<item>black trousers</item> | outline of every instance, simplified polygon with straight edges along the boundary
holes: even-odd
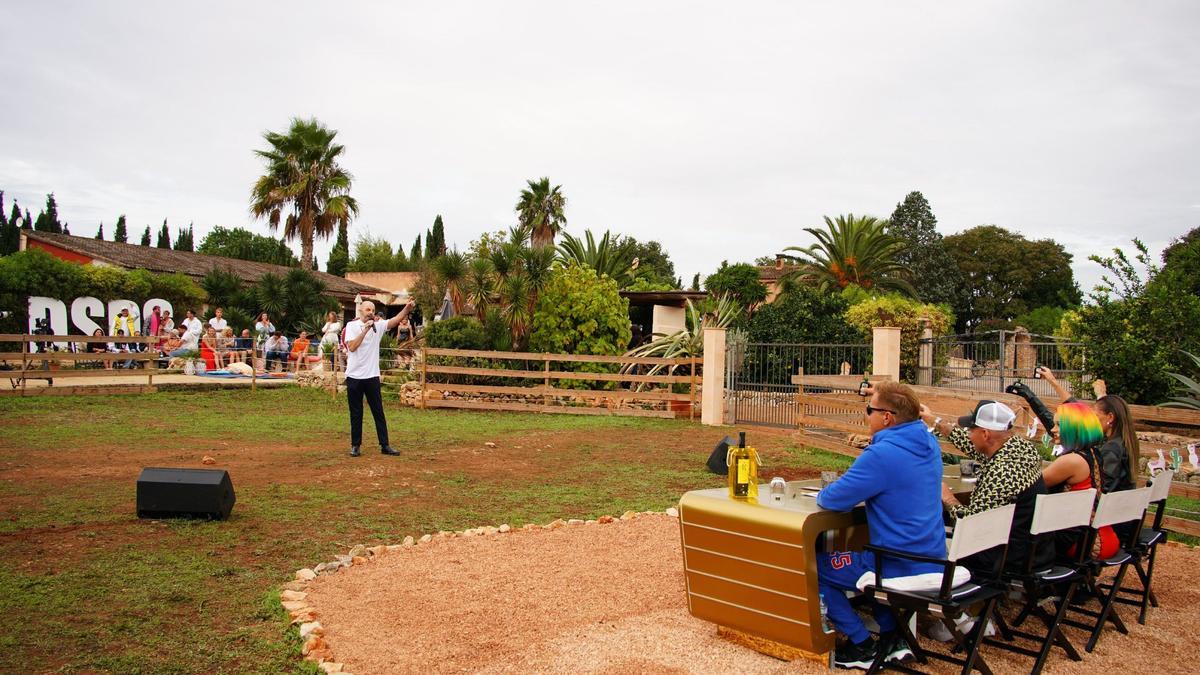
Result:
[[[381,447],[388,445],[388,431],[382,402],[380,377],[376,377],[364,379],[346,377],[345,382],[347,389],[350,418],[351,444],[356,447],[362,444],[363,396],[365,396],[374,420],[377,436]]]

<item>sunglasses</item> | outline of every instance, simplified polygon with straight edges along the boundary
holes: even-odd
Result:
[[[897,413],[891,409],[875,408],[868,404],[866,407],[866,415],[869,416],[875,412],[886,412],[894,415]]]

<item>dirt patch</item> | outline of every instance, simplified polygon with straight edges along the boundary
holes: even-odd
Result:
[[[410,672],[501,672],[676,673],[753,672],[824,673],[828,670],[808,662],[783,663],[718,638],[714,625],[694,619],[687,612],[677,520],[666,516],[642,516],[631,521],[450,539],[388,553],[371,562],[311,582],[307,602],[314,606],[335,660],[353,673]],[[1094,653],[1078,664],[1053,654],[1046,673],[1094,673],[1109,669],[1125,671],[1132,664],[1152,664],[1157,673],[1191,672],[1189,638],[1200,593],[1190,581],[1200,553],[1176,545],[1161,548],[1155,576],[1161,607],[1152,611],[1148,626],[1138,626],[1133,608],[1120,609],[1130,628],[1128,637],[1109,630]],[[1022,672],[1031,664],[1021,658],[989,648],[983,654],[996,672]],[[929,672],[955,672],[950,666],[933,663]],[[1068,633],[1078,646],[1085,642],[1081,633],[1072,629]]]

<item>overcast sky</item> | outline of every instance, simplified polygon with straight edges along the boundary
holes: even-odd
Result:
[[[568,232],[606,229],[663,242],[686,284],[695,272],[710,273],[722,260],[745,261],[812,240],[801,229],[846,211],[887,217],[909,190],[925,193],[945,235],[987,222],[1066,245],[1085,292],[1099,279],[1099,268],[1085,259],[1139,235],[1156,251],[1200,221],[1200,2],[696,2],[535,2],[403,3],[61,2],[7,0],[0,12],[5,30],[0,43],[0,190],[36,215],[51,190],[74,234],[92,236],[102,220],[109,238],[118,213],[128,214],[131,240],[147,226],[196,224],[196,242],[215,224],[268,230],[248,216],[248,192],[263,166],[253,154],[264,130],[284,130],[292,116],[315,116],[338,131],[362,213],[352,228],[409,244],[442,213],[450,243],[464,246],[481,233],[508,227],[525,179],[548,175],[568,196]],[[322,269],[332,240],[317,245]]]

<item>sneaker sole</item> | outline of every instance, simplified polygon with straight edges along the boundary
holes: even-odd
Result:
[[[873,664],[873,660],[870,661],[865,660],[861,661],[852,661],[842,662],[834,661],[834,667],[845,669],[869,669]]]
[[[889,654],[885,659],[885,662],[892,662],[903,661],[914,657],[914,653],[909,649],[904,649]]]

